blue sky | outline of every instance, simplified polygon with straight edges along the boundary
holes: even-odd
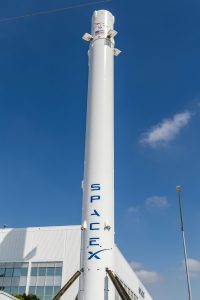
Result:
[[[81,184],[83,169],[86,106],[87,84],[87,52],[88,44],[81,40],[82,35],[90,30],[90,20],[93,10],[102,8],[110,10],[116,17],[116,29],[119,33],[116,39],[116,45],[123,52],[115,61],[115,203],[116,243],[148,288],[155,300],[187,300],[187,294],[184,269],[182,264],[183,258],[176,191],[175,187],[178,183],[183,189],[183,208],[193,295],[193,300],[198,300],[200,293],[200,237],[199,233],[200,221],[200,191],[199,178],[200,162],[199,158],[200,146],[199,130],[200,122],[200,20],[199,16],[200,2],[196,0],[140,1],[128,1],[114,0],[109,2],[82,7],[44,16],[37,16],[0,23],[0,204],[0,225],[6,224],[10,227],[80,224],[82,199]],[[82,4],[86,2],[82,0],[50,0],[46,1],[32,0],[8,0],[0,2],[0,18],[16,16],[37,11]]]

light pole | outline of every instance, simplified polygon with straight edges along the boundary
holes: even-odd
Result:
[[[192,300],[191,288],[189,272],[188,268],[187,255],[186,246],[184,230],[183,219],[182,213],[181,196],[181,186],[176,186],[176,190],[178,194],[178,199],[180,215],[181,229],[183,245],[184,254],[185,266],[186,273],[187,283],[188,290],[189,300]]]

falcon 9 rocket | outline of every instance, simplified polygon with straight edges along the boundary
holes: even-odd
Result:
[[[93,300],[114,299],[114,291],[107,275],[106,269],[113,270],[114,262],[114,56],[118,55],[120,51],[114,48],[114,36],[118,33],[113,29],[114,23],[114,17],[109,11],[103,10],[93,12],[91,34],[84,34],[83,39],[90,43],[88,52],[89,68],[87,111],[86,138],[85,147],[84,176],[82,187],[83,191],[82,233],[81,260],[81,266],[83,271],[81,275],[79,294],[79,299],[83,300]]]

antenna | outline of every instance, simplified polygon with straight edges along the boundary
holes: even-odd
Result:
[[[192,300],[191,288],[189,272],[188,267],[187,257],[186,244],[184,231],[183,218],[182,212],[181,197],[181,186],[176,186],[176,190],[178,194],[178,199],[180,215],[181,229],[183,245],[184,254],[185,268],[186,272],[187,284],[188,290],[189,300]]]

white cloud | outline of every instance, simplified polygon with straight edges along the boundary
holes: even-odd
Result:
[[[152,148],[156,148],[161,146],[165,146],[177,136],[182,128],[186,126],[190,120],[192,115],[190,111],[186,111],[181,113],[176,114],[170,119],[165,119],[163,120],[158,124],[153,127],[148,131],[144,133],[140,141],[142,143],[140,144],[151,146]]]
[[[169,206],[169,204],[168,200],[166,196],[150,196],[152,197],[148,197],[145,202],[146,206],[151,207],[165,208]]]
[[[161,276],[156,272],[152,271],[148,271],[144,269],[143,270],[143,265],[139,262],[135,261],[131,261],[130,264],[130,265],[135,272],[136,274],[142,282],[142,283],[146,284],[144,283],[150,284],[154,284],[160,281],[161,280]]]
[[[142,268],[143,267],[141,263],[136,261],[132,261],[129,263],[133,270],[137,270]]]
[[[188,268],[192,276],[196,277],[197,276],[200,274],[200,261],[195,259],[189,258],[187,260]],[[184,266],[184,262],[183,260],[183,264]]]
[[[127,210],[128,214],[130,215],[132,220],[136,223],[140,223],[140,209],[137,207],[129,207]]]
[[[156,272],[149,271],[145,270],[141,269],[143,270],[136,271],[137,276],[139,277],[144,284],[154,284],[160,281],[161,280],[161,276]]]
[[[129,207],[128,210],[129,213],[136,213],[140,210],[136,207]]]

